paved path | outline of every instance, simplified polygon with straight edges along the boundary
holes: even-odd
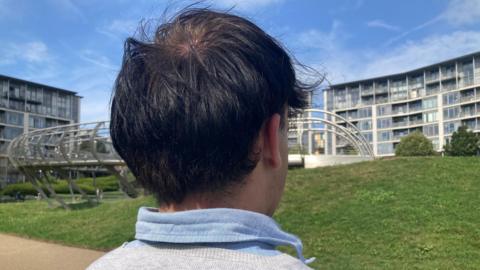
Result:
[[[25,269],[34,270],[43,270],[47,269],[51,270],[80,269],[84,269],[93,261],[105,253],[96,251],[85,249],[62,246],[62,245],[48,243],[7,235],[0,234],[0,269],[5,270],[21,270]]]

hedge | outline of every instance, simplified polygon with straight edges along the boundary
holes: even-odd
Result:
[[[31,183],[18,183],[16,184],[11,184],[7,186],[2,190],[0,192],[1,195],[8,195],[14,197],[18,191],[20,193],[23,195],[29,195],[36,196],[38,193]],[[114,177],[112,181],[112,179],[108,178],[106,179],[102,179],[99,181],[97,181],[97,187],[105,192],[106,191],[114,191],[118,190],[118,183],[113,183],[113,180],[117,181]],[[68,182],[64,180],[60,180],[53,184],[54,191],[59,194],[69,194],[70,190],[68,184]],[[88,194],[93,195],[96,193],[93,185],[89,184],[87,179],[83,181],[76,181],[77,185],[85,192]],[[48,196],[49,193],[46,187],[42,187],[42,188]],[[78,194],[78,192],[74,190],[74,192]]]

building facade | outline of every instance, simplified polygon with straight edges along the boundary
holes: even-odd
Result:
[[[7,153],[7,148],[10,142],[19,135],[36,129],[76,123],[80,121],[80,101],[81,97],[75,92],[2,75],[0,75],[0,186],[17,181],[23,177],[9,164]]]
[[[371,144],[376,156],[387,156],[394,155],[395,148],[403,136],[415,131],[420,131],[431,140],[436,150],[441,151],[453,132],[463,125],[468,126],[473,132],[480,132],[480,52],[478,52],[407,72],[368,79],[332,85],[323,92],[325,110],[332,111],[356,125]],[[347,142],[333,135],[327,136],[326,154],[339,154],[350,148]],[[337,122],[342,125],[342,120]]]

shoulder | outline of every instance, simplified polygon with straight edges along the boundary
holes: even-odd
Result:
[[[185,270],[192,269],[198,270],[205,269],[230,269],[234,270],[238,269],[247,270],[253,269],[304,270],[311,269],[297,259],[285,254],[273,256],[265,256],[250,254],[242,252],[224,249],[182,245],[165,245],[163,246],[148,246],[127,248],[123,246],[108,253],[90,265],[87,269],[92,270],[117,269],[119,270],[126,269],[181,269]]]

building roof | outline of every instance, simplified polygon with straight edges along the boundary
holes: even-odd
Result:
[[[476,55],[480,55],[480,51],[479,51],[472,53],[440,62],[433,64],[408,71],[386,75],[375,77],[370,78],[351,81],[337,84],[333,84],[323,90],[327,90],[332,88],[343,87],[349,85],[361,83],[376,80],[384,80],[388,78],[395,77],[399,76],[398,77],[406,75],[410,73],[415,73],[436,66],[453,62],[457,61],[464,58],[472,57]]]
[[[79,94],[77,92],[69,90],[51,86],[39,83],[26,80],[17,78],[10,76],[0,74],[0,79],[14,80],[19,82],[28,84],[35,85],[39,87],[52,89],[69,94],[75,95]]]

